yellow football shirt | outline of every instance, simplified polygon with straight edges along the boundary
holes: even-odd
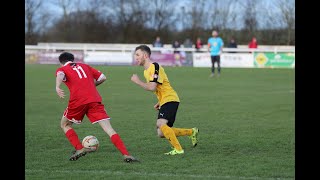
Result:
[[[169,80],[164,70],[164,68],[156,63],[152,63],[148,69],[144,70],[144,76],[147,82],[156,82],[157,84],[156,91],[154,92],[156,95],[161,106],[166,103],[172,101],[180,102],[179,98],[176,92],[172,87],[170,84]]]

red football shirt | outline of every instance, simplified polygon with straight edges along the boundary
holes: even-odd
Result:
[[[102,99],[94,83],[94,79],[98,80],[98,79],[102,74],[101,72],[86,64],[82,63],[67,62],[64,66],[61,67],[56,70],[56,75],[61,72],[65,74],[65,77],[64,82],[69,89],[70,93],[69,103],[68,107],[78,107],[78,106],[92,102],[100,102],[103,100]]]

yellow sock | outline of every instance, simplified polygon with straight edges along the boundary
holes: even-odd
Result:
[[[169,126],[165,124],[166,125],[162,125],[160,128],[160,129],[164,135],[166,139],[168,139],[171,145],[176,149],[180,151],[181,149],[182,151],[182,148],[174,132]]]
[[[188,136],[192,135],[192,129],[188,129],[178,128],[171,128],[174,132],[177,137],[180,136]]]

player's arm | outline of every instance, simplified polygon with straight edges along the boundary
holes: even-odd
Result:
[[[103,83],[106,79],[106,77],[103,73],[96,69],[90,66],[88,66],[94,78],[94,82],[95,86],[97,86]]]
[[[224,44],[223,40],[221,38],[221,45],[220,50],[222,54]]]
[[[100,85],[101,84],[106,80],[106,76],[105,75],[101,73],[101,74],[97,80],[96,81],[96,78],[94,82],[96,86]]]
[[[65,81],[65,75],[62,71],[58,71],[60,72],[57,72],[56,79],[56,90],[57,94],[60,98],[64,98],[65,96],[64,92],[60,87],[63,81]]]
[[[146,83],[141,81],[137,74],[133,74],[131,78],[131,82],[132,81],[136,84],[143,88],[144,89],[148,91],[155,91],[157,86],[157,83],[155,82],[148,82]]]
[[[158,101],[154,106],[155,111],[156,110],[159,110],[160,104]]]

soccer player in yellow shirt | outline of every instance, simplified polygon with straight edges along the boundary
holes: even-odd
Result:
[[[148,91],[154,92],[157,97],[158,101],[154,106],[155,109],[158,110],[158,118],[156,123],[157,129],[157,133],[160,138],[166,138],[170,143],[173,146],[173,150],[164,154],[169,155],[173,155],[184,154],[184,151],[179,142],[177,138],[179,136],[189,136],[191,139],[193,147],[197,146],[198,141],[198,137],[199,129],[195,127],[193,128],[174,128],[173,125],[175,121],[176,115],[180,101],[178,96],[176,92],[172,87],[166,74],[163,67],[157,63],[150,60],[151,51],[149,47],[145,45],[141,45],[136,47],[134,55],[135,60],[139,65],[144,67],[144,75],[146,82],[140,80],[137,74],[132,74],[131,81]]]

